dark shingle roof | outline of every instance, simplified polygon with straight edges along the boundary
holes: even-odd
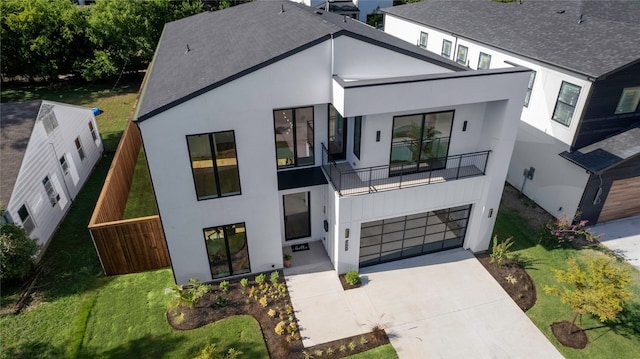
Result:
[[[5,103],[0,104],[0,200],[4,206],[8,205],[29,141],[34,126],[43,100],[34,100],[25,102]]]
[[[138,108],[137,121],[142,121],[191,98],[288,56],[336,36],[345,35],[362,39],[439,65],[457,71],[465,70],[455,63],[352,19],[345,21],[344,17],[287,1],[273,1],[269,0],[243,4],[221,11],[203,13],[166,24]]]
[[[636,0],[599,0],[595,1],[537,0],[523,0],[522,2],[502,3],[489,0],[428,0],[422,2],[383,9],[387,13],[448,32],[472,40],[596,78],[603,76],[622,67],[640,60],[640,47],[638,43],[640,36],[640,3]],[[581,23],[579,14],[583,14]]]
[[[621,133],[572,152],[564,152],[559,155],[593,173],[598,174],[614,166],[640,155],[640,123]]]

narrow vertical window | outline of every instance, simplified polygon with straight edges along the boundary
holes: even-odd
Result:
[[[490,68],[491,56],[491,55],[484,53],[481,52],[479,57],[478,68],[478,69],[485,70]]]
[[[442,49],[441,55],[444,57],[450,58],[451,54],[452,42],[448,40],[443,40]]]
[[[354,155],[359,159],[360,159],[361,144],[361,134],[362,120],[362,116],[356,116],[354,120],[354,132],[353,151]]]
[[[93,140],[96,141],[97,139],[97,135],[93,125],[92,122],[89,122],[88,124]]]
[[[64,175],[68,175],[69,171],[69,167],[65,157],[64,154],[61,158],[60,156],[59,162]]]
[[[22,205],[18,211],[18,215],[22,223],[22,225],[25,230],[30,235],[35,228],[35,225],[33,220],[27,208],[26,209],[26,205]]]
[[[250,267],[245,223],[238,223],[231,225],[226,225],[204,229],[205,244],[210,265],[211,273],[213,279],[247,273],[251,272]]]
[[[467,66],[466,65],[467,63],[468,49],[467,47],[460,45],[458,45],[458,48],[456,60],[459,64]]]
[[[561,86],[552,119],[566,126],[569,126],[574,112],[581,89],[579,86],[563,81]]]
[[[305,108],[273,110],[274,122],[274,132],[276,148],[276,156],[278,168],[310,165],[314,164],[314,128],[313,107],[303,107]]]
[[[236,195],[241,193],[234,131],[225,131],[207,134],[193,135],[187,136],[187,141],[195,187],[198,200],[222,197],[227,196]]]
[[[524,104],[525,107],[528,107],[530,100],[531,95],[534,83],[535,81],[536,73],[535,71],[530,74],[530,78],[529,80],[526,94]]]
[[[51,204],[53,206],[59,201],[60,197],[53,187],[53,186],[48,176],[44,176],[46,177],[42,180],[42,183],[44,187]]]
[[[420,47],[425,49],[427,48],[428,34],[424,32],[421,32],[420,34],[419,45]]]
[[[84,160],[85,156],[84,149],[83,151],[82,144],[79,137],[78,136],[75,140],[75,145],[76,147],[81,160]]]

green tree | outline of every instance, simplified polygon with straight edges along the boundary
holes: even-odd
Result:
[[[2,39],[0,52],[1,70],[3,76],[26,76],[30,78],[41,77],[50,81],[56,81],[59,74],[67,74],[73,72],[77,59],[82,57],[87,45],[85,33],[86,25],[86,16],[80,8],[67,0],[35,0],[31,1],[13,0],[0,1],[0,35]]]
[[[548,286],[544,287],[545,292],[559,297],[562,302],[571,306],[575,312],[572,322],[572,329],[578,316],[589,313],[599,318],[602,322],[616,319],[618,314],[622,311],[625,300],[630,296],[627,286],[630,281],[630,275],[626,270],[615,267],[610,259],[599,257],[586,260],[586,268],[582,266],[572,257],[568,262],[568,270],[555,270],[557,279],[561,283],[566,283],[575,289],[552,287]]]
[[[29,274],[34,263],[34,257],[37,252],[39,247],[36,241],[30,238],[24,229],[12,223],[4,223],[0,225],[0,279],[20,279]]]

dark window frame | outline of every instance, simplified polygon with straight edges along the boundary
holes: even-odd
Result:
[[[215,226],[204,228],[202,230],[207,258],[213,281],[214,280],[230,277],[243,274],[251,273],[250,255],[249,253],[246,222],[239,222],[231,224]],[[207,245],[207,237],[206,232],[217,229],[221,228],[224,233],[225,247],[227,267],[229,271],[229,275],[217,276],[213,273],[213,269],[211,263],[210,254]],[[248,268],[247,270],[234,273],[233,268],[232,254],[229,242],[230,235],[228,234],[231,229],[240,224],[244,229],[244,242],[246,246],[246,256],[248,260]]]
[[[75,145],[78,152],[79,156],[82,162],[84,160],[86,156],[84,152],[83,147],[81,140],[79,136],[77,136],[75,140]]]
[[[274,142],[276,153],[276,166],[277,170],[290,168],[314,166],[316,161],[315,150],[315,106],[298,106],[300,107],[284,108],[279,108],[272,111],[274,127]],[[277,155],[278,147],[275,130],[275,113],[279,111],[292,111],[292,125],[294,130],[293,133],[293,164],[278,166],[278,159]],[[297,128],[296,110],[303,109],[307,109],[307,108],[311,109],[311,115],[312,143],[309,142],[307,137],[307,142],[311,147],[311,159],[312,163],[308,164],[300,164],[299,161],[297,147],[297,140],[298,134],[296,130]],[[308,129],[308,120],[306,128]]]
[[[627,87],[623,88],[619,99],[614,111],[614,115],[634,113],[637,112],[640,107],[640,95],[636,94],[631,96],[636,97],[631,100],[635,102],[635,106],[633,109],[625,110],[622,106],[624,102],[629,95],[627,95],[627,91],[631,91],[635,92],[640,93],[640,86],[634,86],[632,87]]]
[[[458,45],[458,47],[456,53],[456,62],[464,66],[467,66],[468,54],[468,47],[467,47],[463,45]],[[464,48],[464,59],[462,62],[461,59],[461,48]]]
[[[47,174],[42,181],[43,186],[51,203],[52,206],[55,206],[58,202],[60,198],[60,196],[55,189],[48,175]]]
[[[448,58],[450,58],[451,54],[452,45],[452,41],[445,39],[443,39],[441,54],[441,56]],[[447,45],[448,43],[448,46],[444,46]],[[446,48],[446,52],[445,50]]]
[[[69,171],[69,167],[68,162],[66,158],[66,155],[62,155],[59,159],[60,166],[64,175],[68,175]]]
[[[353,151],[354,157],[355,155],[358,160],[360,160],[361,150],[362,128],[362,116],[356,116],[354,119],[354,128],[353,147]]]
[[[35,221],[34,221],[33,217],[27,207],[25,202],[20,208],[19,208],[17,212],[20,219],[22,223],[22,226],[29,235],[31,234],[36,227]],[[26,224],[29,223],[29,225]]]
[[[486,70],[490,69],[491,59],[491,55],[483,52],[480,52],[478,62],[478,66],[476,67],[480,70]],[[488,59],[486,67],[481,67],[481,64],[483,64],[483,57]]]
[[[307,205],[307,220],[309,224],[309,230],[308,234],[288,238],[286,232],[286,223],[285,226],[285,241],[290,241],[298,239],[312,237],[311,206],[311,194],[310,190],[305,192],[300,192],[284,194],[282,195],[283,213],[284,215],[286,212],[285,196],[303,193],[306,193]],[[286,218],[282,219],[286,221]]]
[[[230,197],[242,194],[239,164],[237,149],[237,144],[235,136],[235,130],[227,130],[225,131],[220,131],[187,135],[185,137],[186,140],[189,158],[189,164],[192,170],[192,176],[196,198],[199,201],[219,198]],[[209,142],[209,147],[212,160],[212,164],[214,172],[214,177],[217,195],[198,196],[196,177],[191,157],[191,151],[188,138],[191,136],[202,136],[207,134]],[[234,147],[236,151],[235,154],[236,166],[238,181],[238,192],[226,195],[222,194],[220,182],[220,178],[216,161],[214,134],[226,133],[231,131],[233,139]]]
[[[428,39],[428,33],[421,31],[418,43],[418,46],[424,49],[427,49]]]
[[[89,121],[88,124],[93,140],[96,141],[97,139],[97,135],[94,127],[91,121]]]
[[[570,127],[578,102],[582,87],[574,84],[567,81],[562,81],[557,98],[552,117],[553,120],[567,127]],[[561,97],[563,90],[565,86],[572,86],[578,89],[578,94],[576,97],[574,104],[567,103],[563,101],[561,101]],[[564,123],[556,114],[561,104],[572,108],[571,114],[568,119],[567,123]]]

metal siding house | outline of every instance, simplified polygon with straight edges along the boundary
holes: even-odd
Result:
[[[2,141],[0,145],[1,163],[0,200],[5,207],[5,220],[11,221],[24,227],[33,239],[37,239],[39,244],[46,247],[96,163],[101,157],[103,146],[92,109],[43,100],[0,104],[1,121],[0,125]]]
[[[207,281],[282,268],[284,253],[294,246],[307,244],[326,252],[337,274],[383,262],[459,247],[481,252],[488,247],[515,137],[530,70],[518,67],[475,72],[352,19],[286,1],[257,1],[221,11],[201,14],[166,24],[134,118],[141,134],[176,282],[183,285],[191,278]],[[294,254],[294,265],[305,265]]]
[[[516,142],[507,177],[507,181],[556,217],[576,215],[592,224],[640,214],[640,138],[637,129],[640,123],[640,62],[640,7],[636,1],[527,1],[504,3],[486,0],[446,1],[432,0],[385,9],[385,31],[410,43],[422,42],[427,50],[458,62],[472,69],[493,69],[523,66],[533,70],[529,83]]]

